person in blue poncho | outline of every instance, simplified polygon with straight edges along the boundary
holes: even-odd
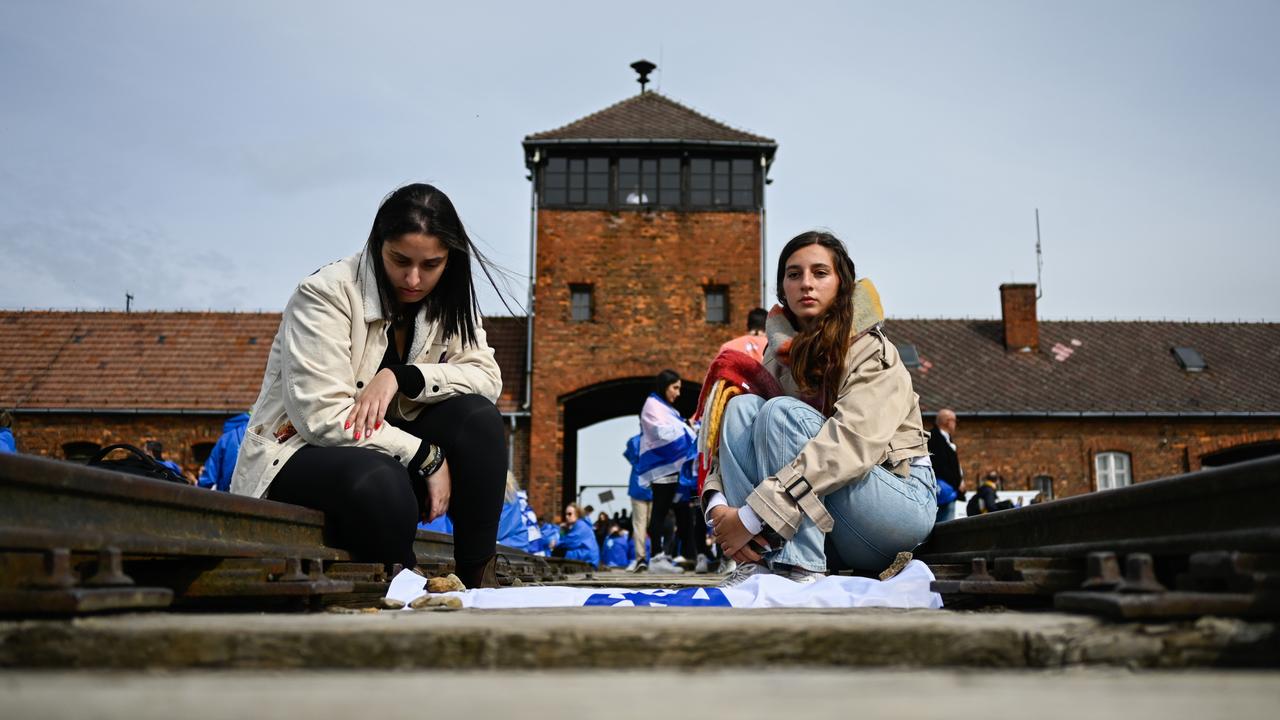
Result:
[[[604,565],[608,567],[627,567],[633,556],[634,551],[628,532],[615,522],[610,525],[603,550]]]
[[[249,418],[248,413],[241,413],[230,418],[224,423],[222,434],[217,441],[204,465],[197,482],[198,486],[229,493],[231,480],[242,441],[245,433]]]
[[[509,471],[507,478],[507,488],[499,522],[498,543],[507,547],[527,552],[532,552],[532,548],[540,537],[536,522],[530,520],[527,506],[513,473]]]
[[[0,411],[0,453],[16,453],[16,443],[11,429],[12,423],[12,417],[8,410]]]
[[[147,453],[159,463],[172,471],[180,478],[185,478],[187,477],[182,468],[177,462],[170,460],[166,460],[163,456],[163,445],[160,441],[154,440],[149,440],[144,443],[144,447]],[[190,483],[191,481],[188,477],[186,482]]]
[[[626,569],[632,572],[637,572],[647,569],[647,555],[646,543],[648,536],[647,532],[653,496],[651,488],[640,484],[640,474],[637,466],[640,458],[640,447],[642,435],[638,433],[627,441],[624,456],[631,467],[628,489],[628,495],[631,500],[632,513],[631,517],[632,527],[631,539],[633,543],[632,560]]]
[[[581,516],[581,512],[576,503],[571,503],[565,507],[564,521],[565,529],[552,552],[553,556],[585,561],[594,566],[599,566],[600,552],[592,525]]]

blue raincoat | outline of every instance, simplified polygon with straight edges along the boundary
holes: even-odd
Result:
[[[248,413],[241,413],[230,418],[224,424],[222,434],[214,446],[201,472],[197,483],[200,487],[209,488],[224,492],[229,492],[231,480],[234,471],[239,449],[244,437],[249,417]]]
[[[587,561],[594,566],[599,566],[600,552],[592,525],[584,519],[578,519],[570,530],[562,535],[557,547],[567,548],[565,555],[566,559]]]

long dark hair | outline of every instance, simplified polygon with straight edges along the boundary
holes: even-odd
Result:
[[[777,266],[776,293],[784,312],[793,325],[800,329],[800,323],[787,304],[784,287],[786,261],[799,249],[816,244],[831,251],[840,285],[836,297],[827,312],[814,320],[807,329],[802,328],[792,341],[788,353],[793,378],[802,393],[821,395],[823,413],[829,416],[833,412],[836,395],[844,378],[845,358],[851,339],[853,312],[852,298],[855,285],[855,267],[843,243],[830,232],[809,231],[792,238],[781,252]]]
[[[428,320],[442,322],[446,338],[458,336],[464,345],[476,345],[476,320],[480,313],[471,271],[471,261],[474,257],[490,283],[498,290],[490,269],[493,265],[476,247],[468,235],[453,204],[446,194],[432,185],[419,183],[400,187],[384,198],[375,216],[366,247],[373,264],[384,317],[389,322],[398,317],[411,317],[420,305],[425,305]],[[408,307],[401,303],[388,279],[382,256],[383,244],[407,234],[422,234],[434,236],[448,249],[448,257],[441,277],[434,289],[421,301]]]
[[[664,369],[655,376],[653,392],[665,401],[665,390],[672,384],[681,379],[680,375],[673,370],[669,369]]]

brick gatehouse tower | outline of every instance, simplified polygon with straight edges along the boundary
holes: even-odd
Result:
[[[777,148],[775,140],[735,129],[645,88],[652,64],[642,61],[631,66],[640,74],[641,93],[562,127],[526,136],[523,145],[533,187],[532,220],[531,416],[528,485],[532,505],[547,518],[576,496],[578,430],[604,420],[638,413],[655,373],[669,366],[687,381],[678,404],[686,414],[692,413],[705,369],[721,343],[743,332],[747,312],[761,303],[763,292],[764,203],[767,174]]]

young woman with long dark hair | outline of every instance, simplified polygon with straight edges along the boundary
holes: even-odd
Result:
[[[667,513],[670,509],[675,515],[677,535],[686,554],[702,553],[697,544],[689,497],[680,487],[681,476],[691,479],[693,461],[696,456],[696,436],[674,404],[681,394],[682,380],[674,370],[666,369],[655,375],[653,390],[647,397],[640,413],[641,439],[637,468],[640,483],[651,487],[653,497],[648,529],[651,556],[646,564],[643,560],[637,564],[636,571],[649,570],[661,573],[679,573],[684,571],[663,551],[662,542]],[[701,557],[702,569],[706,569],[706,559]]]
[[[301,282],[288,303],[272,346],[258,401],[254,404],[232,482],[232,491],[323,510],[337,535],[336,542],[362,561],[416,565],[412,546],[420,516],[432,520],[447,512],[453,521],[457,573],[467,587],[495,586],[495,546],[507,469],[505,432],[495,402],[501,391],[501,377],[481,324],[472,275],[473,259],[493,282],[487,263],[468,236],[449,197],[431,185],[411,184],[389,194],[379,208],[363,250],[321,269]]]
[[[702,498],[719,544],[739,565],[724,584],[736,585],[759,573],[775,573],[800,582],[815,582],[833,564],[873,573],[889,566],[899,552],[912,550],[929,535],[936,515],[936,488],[918,403],[908,371],[880,327],[884,317],[873,285],[855,279],[854,265],[842,243],[828,232],[807,232],[792,239],[781,252],[777,270],[777,306],[768,314],[765,368],[775,376],[785,395],[769,399],[743,394],[728,401],[721,426],[717,463],[706,479]],[[824,548],[831,547],[840,557],[829,559]]]

